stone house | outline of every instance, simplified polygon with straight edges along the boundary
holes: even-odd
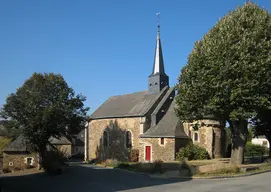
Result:
[[[156,160],[169,161],[175,161],[176,153],[182,147],[186,145],[191,141],[207,149],[211,158],[222,157],[223,153],[223,149],[222,145],[224,136],[223,131],[224,126],[213,118],[207,118],[200,121],[202,126],[198,131],[194,131],[193,124],[182,123],[175,114],[175,89],[169,87],[169,78],[165,72],[160,35],[160,26],[158,26],[158,30],[156,42],[154,61],[152,72],[148,79],[148,90],[125,95],[113,96],[107,100],[95,111],[91,114],[86,132],[87,139],[85,143],[86,149],[85,160],[97,159],[104,160],[110,158],[117,159],[123,161],[129,160],[129,155],[132,149],[136,149],[139,153],[138,156],[140,162],[151,162]]]
[[[38,163],[38,158],[36,153],[29,152],[31,151],[27,146],[25,138],[21,135],[20,136],[8,145],[3,151],[3,169],[8,169],[12,170],[21,169],[19,170],[24,169],[30,166],[31,167],[37,167]],[[52,138],[49,139],[51,146],[48,146],[48,149],[52,147],[55,147],[60,150],[66,153],[68,157],[70,154],[71,156],[71,143],[66,137],[62,137],[58,139],[50,137]]]
[[[50,144],[51,144],[59,150],[63,152],[65,152],[66,155],[69,156],[72,154],[72,142],[67,139],[67,138],[63,136],[59,138],[50,137],[49,140]]]
[[[20,136],[7,146],[3,151],[3,169],[9,168],[11,170],[20,169],[24,169],[28,166],[32,166],[35,167],[38,165],[37,158],[37,154],[35,153],[31,153],[29,149],[27,147],[26,142],[23,136],[21,134]]]
[[[72,154],[75,154],[84,155],[85,143],[85,130],[80,131],[77,135],[75,135],[72,139]]]

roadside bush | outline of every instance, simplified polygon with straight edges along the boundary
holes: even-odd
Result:
[[[130,153],[130,161],[133,162],[138,162],[139,158],[139,150],[137,149],[132,149]]]
[[[119,168],[124,169],[128,169],[132,167],[127,163],[121,163],[116,167]]]
[[[4,168],[3,171],[3,173],[10,173],[11,171],[11,169],[9,168]]]
[[[245,147],[245,156],[261,156],[265,155],[268,150],[265,146],[257,145],[250,143],[252,142],[247,142],[246,146]]]
[[[153,166],[151,172],[152,173],[163,173],[163,166],[162,168],[163,164],[163,161],[161,160],[156,160],[155,162],[154,160]]]
[[[65,164],[65,162],[67,159],[66,153],[62,151],[58,150],[50,150],[52,151],[47,151],[44,157],[43,162],[43,166],[44,170],[50,174],[60,174],[62,173],[62,169]]]
[[[119,167],[117,166],[121,163],[117,160],[115,159],[107,159],[104,163],[105,166],[114,167],[112,168]]]
[[[183,159],[192,160],[199,160],[208,159],[209,157],[209,155],[207,151],[203,148],[199,146],[192,144],[190,144],[185,147],[180,149],[179,152],[176,153],[176,159],[179,160],[185,160]]]

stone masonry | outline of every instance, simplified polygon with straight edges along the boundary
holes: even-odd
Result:
[[[135,118],[114,118],[110,119],[92,120],[89,124],[89,145],[88,149],[90,159],[95,159],[97,158],[103,160],[110,158],[114,158],[120,160],[128,160],[129,154],[130,149],[126,149],[125,142],[125,135],[126,131],[130,131],[132,134],[132,149],[139,149],[140,124],[140,116]],[[108,139],[109,143],[108,147],[103,147],[103,134],[105,130],[110,134]]]
[[[191,123],[184,123],[184,129],[186,134],[190,136],[194,144],[198,144],[199,146],[204,147],[207,151],[211,158],[219,158],[223,157],[224,151],[223,152],[224,147],[223,138],[223,125],[220,125],[219,121],[211,120],[201,120],[196,122],[200,125],[200,127],[197,131],[193,129],[193,124],[197,123],[195,122]],[[194,134],[198,132],[198,141],[194,141]]]
[[[164,145],[161,145],[160,142],[160,138],[142,138],[140,142],[140,147],[139,160],[140,162],[144,162],[145,160],[145,154],[144,149],[145,151],[145,146],[151,146],[151,161],[161,160],[166,162],[175,160],[175,139],[173,138],[164,138]]]
[[[26,168],[27,165],[26,158],[33,158],[31,166],[36,167],[38,163],[37,160],[37,155],[34,153],[30,154],[26,153],[3,153],[3,169],[7,169],[7,168],[11,170],[18,169],[22,170]]]

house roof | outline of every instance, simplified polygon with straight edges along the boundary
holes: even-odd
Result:
[[[90,117],[90,119],[114,118],[117,117],[129,117],[144,116],[150,109],[153,105],[168,88],[169,87],[165,87],[160,93],[153,93],[151,94],[147,91],[138,92],[130,94],[123,95],[117,96],[113,96],[111,97],[100,106]]]
[[[175,100],[173,100],[168,110],[164,116],[158,123],[158,124],[149,128],[141,137],[145,138],[156,137],[165,137],[184,138],[190,138],[185,134],[183,125],[179,119],[175,114],[175,110],[174,110],[176,105]]]
[[[49,142],[54,145],[58,144],[59,145],[71,145],[72,144],[65,136],[61,136],[60,138],[51,137],[49,138]]]
[[[20,136],[7,146],[3,151],[6,152],[28,152],[29,150],[29,148],[27,146],[26,140],[24,136],[22,135],[20,135]],[[58,139],[56,138],[51,137],[49,140],[51,144],[55,145],[58,144],[71,144],[71,143],[66,137],[62,137]]]
[[[28,150],[26,143],[26,141],[24,137],[22,136],[24,135],[20,135],[20,136],[7,146],[3,151],[6,152],[27,152]]]

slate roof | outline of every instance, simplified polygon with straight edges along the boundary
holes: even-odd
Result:
[[[25,138],[21,135],[20,136],[7,146],[3,151],[6,152],[28,152],[28,151]]]
[[[175,114],[175,112],[174,110],[176,105],[175,100],[173,100],[168,110],[162,119],[159,121],[157,125],[150,127],[150,129],[145,132],[141,137],[145,138],[158,137],[165,137],[184,138],[190,138],[185,134],[183,125],[179,119]]]
[[[100,106],[90,117],[90,119],[116,118],[119,117],[137,117],[144,116],[150,109],[153,105],[159,98],[168,88],[169,87],[165,87],[160,93],[153,93],[151,94],[147,91],[138,92],[130,94],[123,95],[117,96],[113,96],[111,97]]]
[[[54,145],[57,145],[55,144],[60,145],[71,145],[72,143],[65,137],[63,136],[59,138],[51,137],[49,138],[49,142]]]
[[[29,152],[29,149],[27,147],[26,140],[23,135],[20,135],[20,136],[7,146],[3,151],[6,152]],[[55,145],[58,144],[71,144],[71,143],[66,137],[62,137],[59,139],[58,139],[51,137],[49,140],[51,144]]]

